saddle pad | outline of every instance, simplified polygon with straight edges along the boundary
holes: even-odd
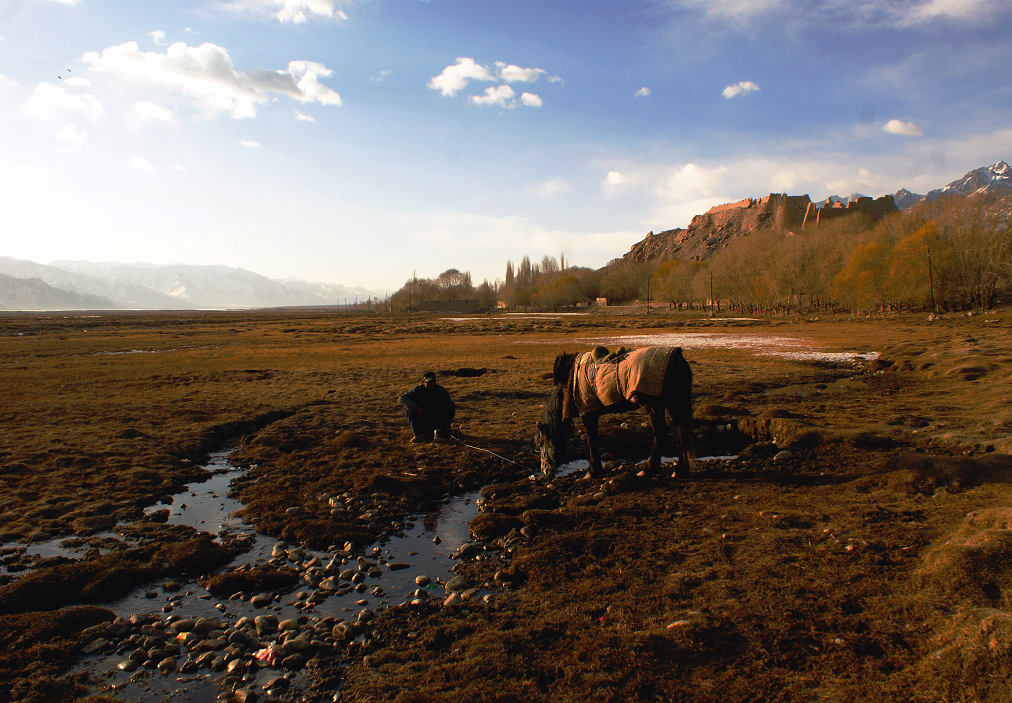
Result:
[[[644,347],[630,352],[616,361],[598,361],[590,351],[577,357],[574,370],[574,399],[579,412],[584,413],[626,401],[636,402],[636,395],[661,396],[665,372],[671,356],[677,347]]]

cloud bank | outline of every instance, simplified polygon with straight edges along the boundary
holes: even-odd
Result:
[[[136,42],[131,41],[96,52],[88,52],[82,56],[82,62],[95,71],[111,76],[115,80],[145,87],[161,89],[191,99],[202,111],[211,115],[226,113],[237,120],[256,116],[257,107],[271,101],[275,95],[283,95],[299,102],[338,106],[342,101],[338,93],[320,82],[320,78],[332,75],[332,71],[321,63],[299,60],[289,62],[284,70],[244,72],[236,70],[228,51],[222,47],[211,43],[191,47],[182,42],[173,43],[162,53],[141,51]]]

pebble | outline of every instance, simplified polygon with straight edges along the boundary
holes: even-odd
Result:
[[[420,586],[424,586],[430,583],[431,581],[430,577],[426,575],[418,575],[415,579],[415,583]]]
[[[782,450],[774,455],[773,459],[775,463],[776,462],[787,460],[793,458],[793,453],[788,450]]]
[[[268,594],[257,594],[250,599],[251,605],[256,608],[263,608],[273,602],[273,597]]]
[[[450,593],[467,589],[469,586],[468,582],[465,577],[458,575],[448,581],[445,586],[445,590]]]
[[[177,661],[175,657],[166,657],[158,662],[156,666],[157,670],[164,675],[177,671]]]

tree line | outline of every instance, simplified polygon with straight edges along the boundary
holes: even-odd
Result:
[[[423,309],[434,304],[469,301],[474,310],[502,306],[548,310],[589,304],[604,297],[610,305],[649,302],[679,309],[707,309],[745,314],[814,314],[839,311],[857,314],[910,310],[952,311],[990,308],[1012,285],[1012,230],[1009,223],[1011,198],[950,196],[926,202],[913,209],[873,220],[861,214],[829,221],[795,234],[763,230],[734,241],[704,261],[658,260],[637,263],[617,258],[599,270],[568,266],[565,257],[546,256],[534,263],[526,255],[517,266],[507,261],[504,279],[473,286],[470,275],[451,268],[434,279],[411,278],[390,300],[392,309]]]

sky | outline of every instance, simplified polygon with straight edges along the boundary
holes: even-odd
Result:
[[[878,197],[904,187],[919,193],[947,184],[973,168],[1012,158],[1012,4],[1005,0],[555,0],[116,0],[0,0],[0,255],[42,262],[73,260],[226,265],[277,277],[394,291],[414,275],[430,279],[451,268],[470,271],[474,282],[503,278],[507,260],[564,255],[569,264],[596,268],[625,253],[648,233],[681,227],[713,205],[780,192],[820,199],[857,192]]]

